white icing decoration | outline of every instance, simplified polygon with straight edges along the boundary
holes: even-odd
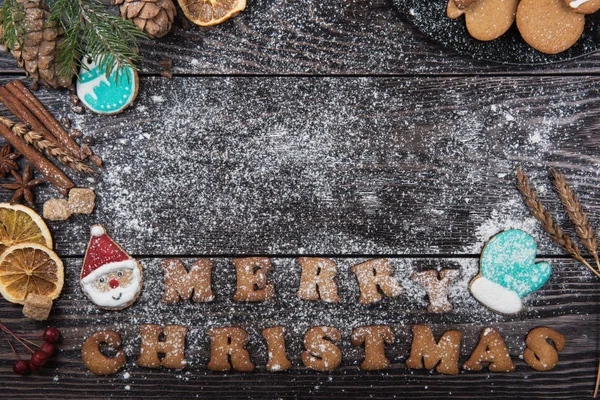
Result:
[[[570,7],[575,8],[577,8],[591,0],[574,0],[569,3]]]
[[[91,229],[91,235],[96,237],[101,236],[104,234],[105,234],[105,229],[100,225],[93,225]]]
[[[121,308],[133,300],[138,295],[142,288],[142,279],[140,269],[134,260],[128,260],[120,262],[108,264],[94,271],[81,281],[82,290],[88,295],[92,302],[101,307],[112,308]],[[126,287],[120,286],[105,292],[101,292],[94,287],[93,281],[99,277],[115,270],[123,269],[124,268],[132,268],[133,271],[130,284]],[[93,279],[89,280],[87,278],[98,272]],[[106,266],[111,267],[109,271],[105,269]]]
[[[497,312],[504,314],[514,314],[520,312],[522,308],[522,301],[517,293],[506,288],[483,277],[478,277],[471,282],[470,291],[477,300],[489,308]]]

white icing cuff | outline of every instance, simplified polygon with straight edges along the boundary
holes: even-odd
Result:
[[[82,284],[86,284],[91,283],[100,277],[108,273],[116,271],[127,268],[132,269],[137,268],[137,264],[135,260],[131,259],[122,261],[105,264],[91,272],[88,275],[81,279]]]
[[[517,293],[487,279],[480,276],[473,280],[470,286],[470,291],[477,300],[494,311],[504,314],[514,314],[520,312],[522,308],[522,301]]]
[[[106,233],[106,232],[103,226],[99,225],[93,225],[91,229],[91,235],[96,237],[101,236]]]

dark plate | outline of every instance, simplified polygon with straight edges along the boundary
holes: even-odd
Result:
[[[524,42],[514,23],[511,29],[498,39],[487,42],[482,42],[472,38],[466,29],[464,17],[453,20],[446,16],[447,0],[393,0],[403,17],[416,26],[427,35],[445,46],[462,54],[469,55],[477,59],[485,60],[508,64],[545,64],[566,61],[592,53],[600,50],[600,12],[586,16],[586,23],[583,35],[577,43],[566,51],[553,55],[544,54],[532,48]]]

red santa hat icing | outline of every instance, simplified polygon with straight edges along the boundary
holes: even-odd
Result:
[[[91,229],[91,237],[88,246],[80,278],[82,283],[86,284],[94,281],[103,275],[118,270],[126,268],[132,269],[137,268],[137,264],[135,260],[131,259],[107,234],[103,226],[99,225],[93,225]]]

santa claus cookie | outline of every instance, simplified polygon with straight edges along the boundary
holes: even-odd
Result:
[[[107,235],[103,225],[94,225],[91,229],[91,236],[85,257],[80,279],[80,283],[83,291],[92,302],[101,308],[111,310],[118,310],[123,309],[133,304],[138,297],[143,287],[143,271],[139,262],[131,257]]]

